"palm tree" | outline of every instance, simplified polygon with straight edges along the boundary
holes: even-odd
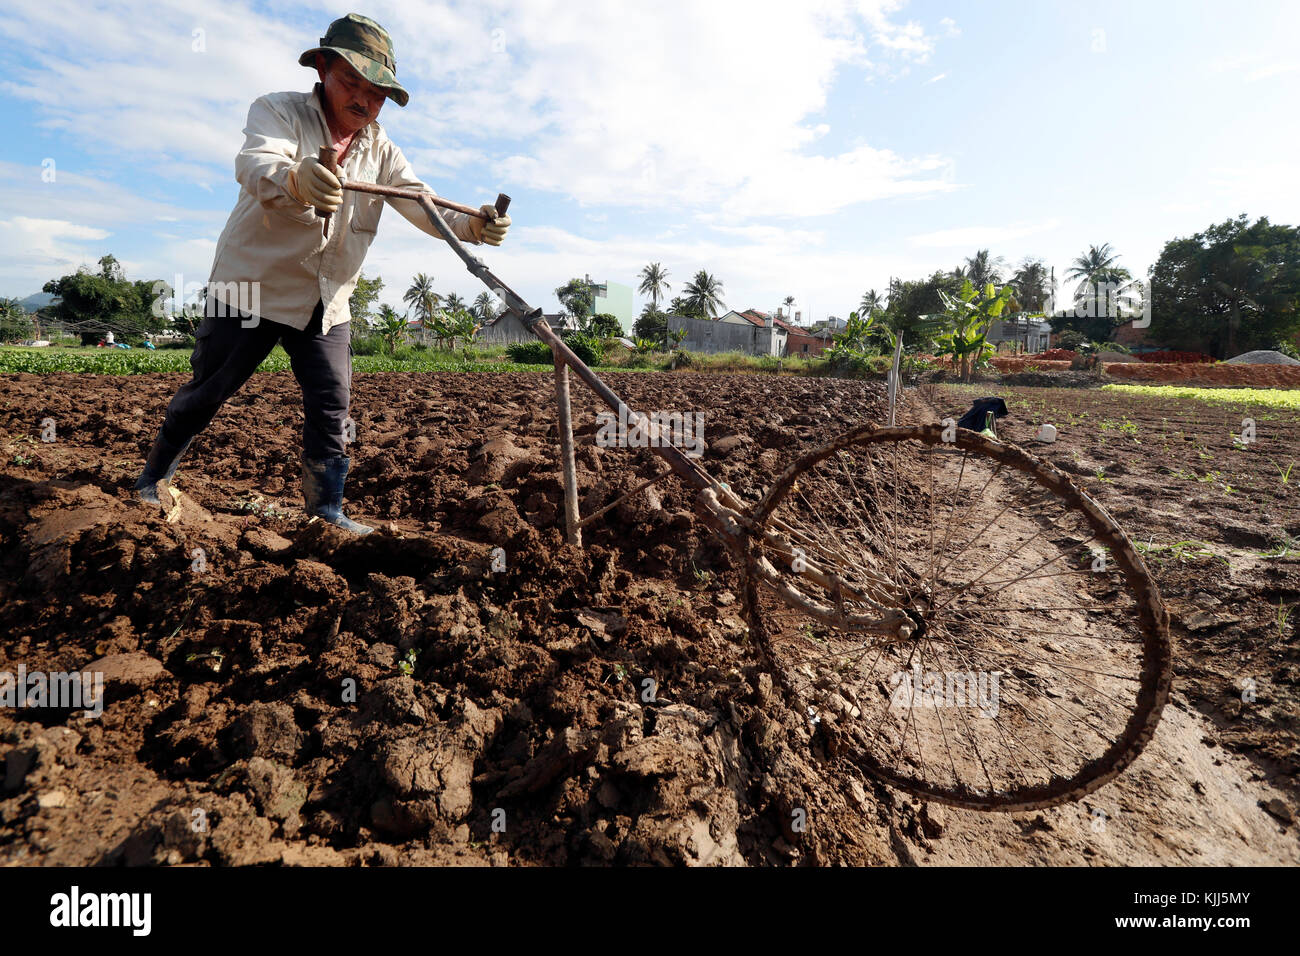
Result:
[[[1042,260],[1026,257],[1009,281],[1014,290],[1016,299],[1024,311],[1038,312],[1045,309],[1048,301],[1054,292],[1054,281],[1050,276]]]
[[[390,355],[394,353],[399,338],[404,339],[407,333],[408,325],[406,318],[397,314],[391,306],[385,304],[380,307],[378,330],[387,343],[387,350]]]
[[[452,312],[468,309],[466,304],[461,296],[456,293],[451,293],[442,298],[442,305],[445,311]]]
[[[1080,280],[1075,292],[1076,308],[1083,307],[1090,315],[1102,315],[1107,306],[1107,298],[1113,301],[1118,298],[1132,278],[1131,273],[1125,268],[1118,265],[1119,256],[1107,242],[1100,247],[1092,245],[1085,254],[1075,258],[1065,276],[1067,281]]]
[[[717,277],[709,275],[706,270],[701,269],[684,289],[687,307],[699,314],[715,319],[719,309],[726,307],[721,298],[723,292],[723,284]]]
[[[782,301],[785,311],[785,316],[787,320],[790,320],[793,315],[793,306],[795,302],[795,297],[792,295],[787,295]]]
[[[1091,246],[1085,254],[1075,258],[1066,274],[1067,281],[1077,279],[1094,283],[1132,278],[1127,269],[1118,265],[1119,256],[1111,247],[1109,243],[1104,243],[1101,247]]]
[[[407,303],[414,308],[416,318],[423,324],[428,322],[431,318],[440,301],[440,297],[433,289],[433,277],[422,272],[416,274],[410,286],[403,296],[403,301]],[[381,315],[381,325],[383,320]]]
[[[965,277],[969,279],[975,288],[982,291],[989,283],[998,284],[1002,281],[1002,270],[1006,268],[1006,261],[1002,256],[991,257],[988,249],[977,251],[975,255],[965,260]]]
[[[870,289],[861,297],[859,308],[859,312],[869,317],[885,307],[885,298],[876,289]]]
[[[481,323],[486,323],[495,317],[497,313],[497,299],[491,292],[483,291],[477,295],[469,311]]]
[[[658,262],[653,262],[644,267],[640,274],[641,282],[637,290],[642,294],[649,296],[657,312],[660,297],[670,289],[670,284],[666,281],[668,274]]]

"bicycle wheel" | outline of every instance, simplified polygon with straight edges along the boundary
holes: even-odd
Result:
[[[1170,691],[1172,665],[1167,612],[1139,555],[1113,519],[1059,470],[1015,447],[956,427],[860,427],[793,463],[755,509],[746,563],[760,586],[748,589],[750,621],[800,705],[868,772],[905,791],[949,805],[988,810],[1029,810],[1077,799],[1116,777],[1150,741]]]

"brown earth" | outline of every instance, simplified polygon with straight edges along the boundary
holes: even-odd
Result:
[[[155,511],[133,503],[127,490],[178,377],[6,376],[0,401],[0,595],[4,627],[0,671],[102,670],[108,691],[103,715],[19,709],[0,711],[0,860],[10,863],[395,864],[1103,862],[1300,862],[1290,815],[1296,799],[1295,625],[1269,641],[1270,606],[1300,597],[1300,562],[1238,554],[1300,530],[1290,489],[1270,486],[1256,451],[1299,457],[1294,419],[1260,417],[1261,441],[1221,502],[1207,482],[1184,485],[1158,472],[1157,439],[1184,457],[1203,447],[1226,459],[1229,420],[1189,405],[1130,449],[1131,435],[1069,426],[1066,410],[1118,417],[1133,406],[1114,396],[1025,389],[1011,397],[1013,441],[1040,411],[1063,429],[1045,456],[1087,472],[1095,457],[1115,485],[1082,479],[1135,535],[1201,537],[1221,548],[1222,558],[1155,560],[1152,569],[1175,610],[1180,684],[1155,741],[1128,773],[1084,802],[1037,813],[992,815],[923,806],[870,780],[775,694],[747,636],[732,562],[691,515],[693,497],[672,477],[594,522],[581,550],[565,547],[556,526],[560,496],[549,376],[383,374],[355,377],[349,512],[381,529],[361,540],[302,518],[297,490],[300,404],[292,377],[260,375],[198,440],[181,468],[176,506]],[[620,374],[608,378],[636,407],[704,412],[710,470],[751,501],[791,459],[848,426],[881,418],[881,385],[784,377]],[[579,391],[579,479],[587,514],[660,468],[649,453],[596,447],[593,404]],[[970,396],[953,390],[932,396],[941,414],[961,409]],[[936,414],[913,394],[903,420],[932,420]],[[1243,705],[1236,682],[1255,679],[1257,698]],[[44,419],[55,419],[57,441],[39,440]]]
[[[1213,387],[1300,388],[1300,366],[1260,365],[1238,365],[1191,363],[1174,364],[1129,361],[1102,363],[1105,374],[1127,381]],[[1066,371],[1072,367],[1069,361],[1035,360],[1031,355],[1012,357],[995,356],[990,361],[1002,373],[1013,373],[1033,369],[1045,371]]]

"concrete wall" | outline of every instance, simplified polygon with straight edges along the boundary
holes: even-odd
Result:
[[[747,354],[781,356],[784,351],[786,334],[780,330],[760,328],[748,323],[744,325],[670,315],[667,320],[670,332],[685,328],[687,335],[680,347],[689,351],[712,353],[739,351]]]
[[[614,315],[618,320],[625,335],[631,332],[635,319],[633,308],[633,289],[629,286],[613,282],[605,282],[605,295],[597,294],[594,298],[594,314],[608,313]]]
[[[536,340],[536,337],[526,330],[522,323],[514,313],[506,312],[497,321],[480,329],[476,342],[487,345],[507,345],[516,343]]]

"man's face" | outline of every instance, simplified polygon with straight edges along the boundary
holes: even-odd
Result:
[[[326,58],[325,53],[318,53],[316,65],[322,81],[328,115],[344,133],[351,134],[363,128],[376,119],[386,98],[386,91],[362,77],[341,57]]]

